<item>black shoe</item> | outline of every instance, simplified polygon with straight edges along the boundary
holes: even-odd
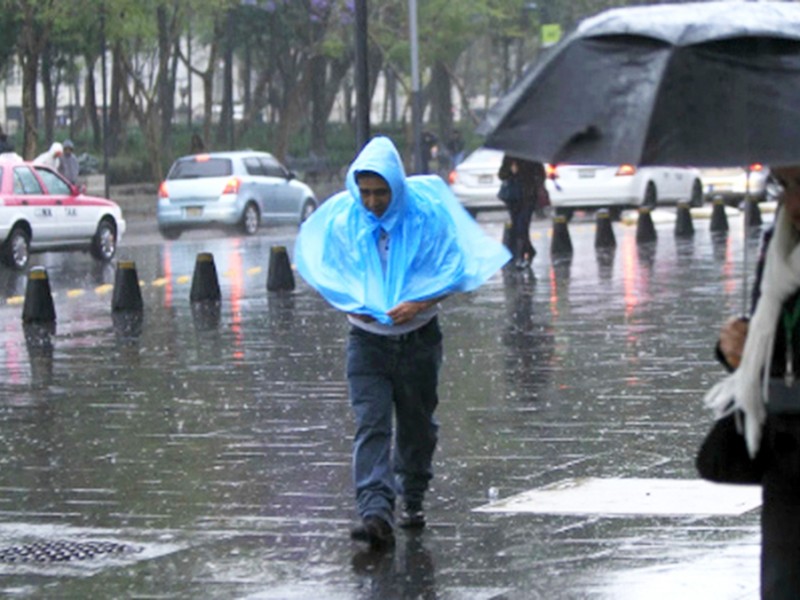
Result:
[[[426,523],[424,511],[421,502],[408,502],[404,504],[402,512],[398,522],[399,527],[406,529],[417,529],[425,527]]]
[[[363,519],[362,524],[356,527],[351,530],[351,539],[368,543],[372,549],[377,550],[389,548],[393,546],[395,541],[394,534],[392,527],[387,521],[376,516],[368,516]]]

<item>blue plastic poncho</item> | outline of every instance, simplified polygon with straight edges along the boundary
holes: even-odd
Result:
[[[393,323],[386,312],[403,301],[425,300],[457,292],[475,290],[512,257],[504,245],[488,237],[461,205],[439,176],[414,176],[406,178],[400,155],[387,137],[376,137],[367,144],[351,165],[346,176],[346,190],[334,195],[320,206],[301,227],[294,250],[294,260],[299,274],[334,307],[345,312],[368,315],[385,324]],[[389,207],[379,218],[365,208],[361,200],[355,176],[360,170],[379,173],[388,183],[392,193]],[[382,267],[376,240],[381,227],[389,233],[390,247],[385,272]]]

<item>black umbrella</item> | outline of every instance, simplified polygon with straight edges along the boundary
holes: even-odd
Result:
[[[487,136],[484,145],[526,158],[554,163],[718,166],[760,164],[781,165],[800,163],[800,4],[777,2],[708,2],[634,7],[609,10],[584,21],[492,108],[477,131]]]

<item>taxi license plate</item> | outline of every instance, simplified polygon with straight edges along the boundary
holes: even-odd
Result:
[[[491,184],[493,181],[493,175],[479,175],[478,180],[479,184]]]
[[[201,217],[203,213],[203,207],[185,207],[185,216],[189,218],[194,218]]]
[[[579,168],[578,173],[579,178],[593,178],[595,175],[595,169],[580,169]]]

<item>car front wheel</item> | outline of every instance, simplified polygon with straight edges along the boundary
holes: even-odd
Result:
[[[243,233],[247,235],[254,235],[258,230],[260,223],[260,217],[258,209],[254,203],[250,202],[246,206],[242,215],[240,226]]]
[[[110,261],[114,256],[116,252],[116,243],[117,241],[116,228],[113,222],[108,219],[103,219],[99,224],[92,241],[91,248],[91,253],[94,258],[104,261]]]
[[[29,261],[30,251],[30,236],[24,228],[18,226],[13,228],[2,248],[2,260],[8,266],[18,270],[23,270],[27,265]]]

